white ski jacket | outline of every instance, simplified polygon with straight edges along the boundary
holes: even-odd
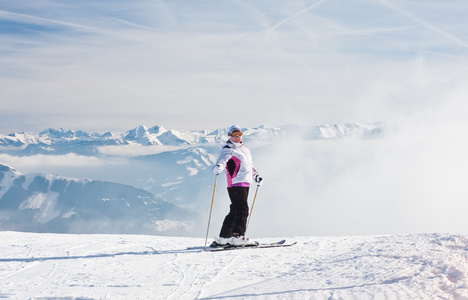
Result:
[[[238,186],[249,187],[254,178],[258,174],[253,165],[252,157],[249,149],[241,143],[235,143],[229,140],[226,143],[222,144],[221,152],[216,164],[221,170],[226,168],[227,183],[229,187]]]

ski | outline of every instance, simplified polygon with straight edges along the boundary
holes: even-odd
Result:
[[[251,249],[269,248],[282,247],[287,247],[295,245],[297,242],[286,244],[286,240],[281,240],[281,241],[269,243],[260,243],[252,245],[238,246],[228,245],[216,247],[208,247],[204,250],[207,251],[212,252],[230,250]]]

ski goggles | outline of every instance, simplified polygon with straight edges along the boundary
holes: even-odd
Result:
[[[243,133],[241,132],[233,132],[232,134],[231,132],[231,137],[239,137],[243,135]]]

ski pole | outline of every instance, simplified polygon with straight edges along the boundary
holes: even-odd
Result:
[[[246,229],[244,235],[247,231],[247,229],[249,225],[251,216],[253,211],[254,206],[257,195],[258,190],[260,185],[257,185],[256,191],[254,197],[252,204],[252,205],[249,215],[248,220],[246,225]]]
[[[213,191],[212,199],[211,204],[207,229],[205,241],[204,250],[206,250],[207,243],[209,231],[211,218],[213,207],[214,200],[216,188],[218,175],[216,175],[215,180]]]

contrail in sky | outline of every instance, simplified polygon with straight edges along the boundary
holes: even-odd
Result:
[[[423,20],[420,19],[407,11],[404,10],[394,4],[392,4],[385,0],[379,0],[380,3],[397,12],[405,16],[419,24],[420,24],[429,29],[447,38],[468,49],[468,43],[467,43],[452,35],[427,22]]]
[[[80,29],[88,31],[101,32],[98,29],[91,27],[78,24],[60,21],[55,20],[51,19],[38,17],[30,15],[10,12],[8,11],[0,10],[0,17],[4,17],[8,19],[16,19],[14,20],[21,19],[28,19],[36,23],[52,23],[66,26]]]
[[[313,5],[306,8],[282,20],[273,26],[268,30],[267,37],[268,45],[269,43],[271,47],[272,46],[270,42],[270,35],[279,27],[290,20],[304,13],[317,7],[325,2],[327,0],[321,0]]]

